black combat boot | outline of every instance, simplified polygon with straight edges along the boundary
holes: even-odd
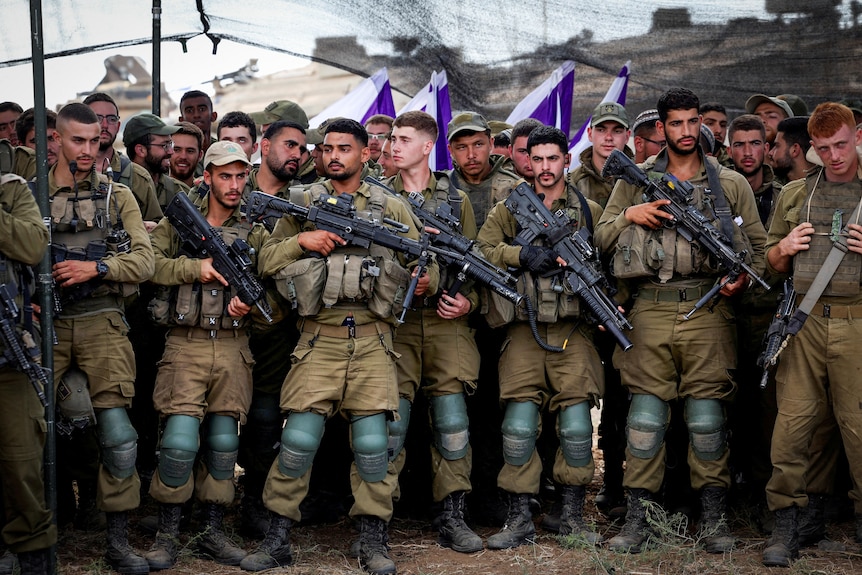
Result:
[[[443,501],[443,511],[440,518],[440,522],[438,543],[442,546],[464,553],[473,553],[483,549],[483,543],[480,537],[468,527],[464,520],[465,498],[465,491],[459,491],[448,494]]]
[[[790,567],[792,561],[798,557],[798,514],[799,508],[795,506],[785,508],[776,510],[774,514],[775,525],[772,534],[762,555],[762,563],[766,566]]]
[[[702,542],[707,552],[716,554],[731,551],[735,543],[735,539],[730,533],[727,523],[726,514],[726,489],[717,487],[705,487],[701,493],[701,504],[702,510],[701,514],[700,531],[703,537]]]
[[[150,570],[155,571],[168,569],[174,566],[177,560],[180,544],[178,537],[182,506],[178,504],[169,504],[159,503],[158,526],[155,542],[148,552],[144,556],[149,565]]]
[[[204,511],[205,515],[205,526],[197,542],[198,551],[202,554],[211,558],[218,563],[225,565],[237,566],[247,554],[244,550],[237,546],[223,531],[223,521],[225,506],[213,503],[206,503]]]
[[[268,529],[270,518],[270,514],[263,504],[261,493],[251,493],[250,490],[245,492],[241,500],[240,509],[241,529],[244,534],[254,539],[260,539],[264,538]]]
[[[0,575],[12,575],[18,563],[16,556],[7,549],[5,549],[0,557]]]
[[[20,566],[20,575],[49,575],[49,549],[41,549],[36,551],[22,552],[18,553],[18,559]]]
[[[582,538],[593,546],[602,542],[602,536],[588,527],[584,521],[583,514],[586,492],[585,486],[579,485],[566,485],[562,487],[562,510],[559,535],[574,535]]]
[[[646,504],[653,499],[651,493],[644,489],[636,488],[629,490],[627,501],[627,512],[624,526],[618,535],[610,539],[608,548],[612,551],[637,554],[641,552],[648,542],[652,532],[646,517]]]
[[[532,514],[530,508],[530,494],[520,494],[508,493],[508,514],[504,525],[501,531],[489,537],[487,541],[488,548],[497,550],[516,547],[531,541],[535,536],[536,531],[532,519]]]
[[[136,553],[129,543],[127,538],[128,518],[127,512],[110,512],[106,514],[107,530],[107,544],[105,559],[110,566],[123,575],[142,575],[149,572],[149,565],[146,559]]]
[[[286,517],[272,513],[266,536],[262,542],[254,552],[246,556],[240,562],[241,569],[248,571],[259,571],[279,567],[285,567],[291,565],[293,557],[289,539],[289,533],[293,522]]]
[[[361,568],[372,575],[392,575],[396,573],[396,567],[389,555],[388,536],[388,530],[386,522],[379,518],[372,516],[360,516],[360,551],[359,556]]]
[[[808,494],[808,507],[800,508],[798,512],[798,531],[799,547],[804,547],[817,544],[826,537],[826,529],[825,510],[828,496],[819,494]]]

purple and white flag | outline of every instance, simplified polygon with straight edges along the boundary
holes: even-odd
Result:
[[[631,61],[627,61],[620,71],[615,79],[612,83],[604,98],[599,103],[613,101],[625,107],[627,89],[630,71]],[[580,164],[579,157],[582,151],[591,145],[587,133],[587,129],[590,125],[591,120],[591,116],[586,120],[577,133],[570,141],[569,146],[569,152],[571,155],[571,161],[569,170],[575,170]]]
[[[429,166],[431,170],[445,170],[453,168],[448,150],[447,129],[452,117],[447,75],[445,69],[439,72],[433,71],[430,82],[417,93],[412,100],[405,105],[398,113],[399,115],[407,111],[416,110],[424,111],[436,119],[438,127],[438,136],[433,150],[429,158]]]
[[[505,122],[513,125],[524,118],[534,118],[547,125],[559,128],[568,136],[570,128],[575,70],[575,65],[573,61],[566,61],[552,73],[550,77],[518,104]]]
[[[317,115],[309,120],[309,126],[313,128],[318,126],[326,119],[336,117],[343,117],[353,119],[363,124],[374,114],[384,114],[394,117],[395,111],[387,69],[384,67],[368,78],[364,79],[359,85],[346,95],[326,108]]]

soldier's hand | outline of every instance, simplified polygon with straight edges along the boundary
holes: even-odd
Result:
[[[63,287],[69,287],[74,285],[83,283],[97,277],[96,262],[91,261],[66,260],[55,264],[52,266],[52,275],[56,283]]]
[[[319,253],[324,256],[328,255],[338,246],[346,245],[346,241],[333,232],[322,230],[301,232],[297,237],[298,244],[306,251]]]
[[[849,224],[848,229],[849,235],[847,239],[847,245],[849,250],[858,253],[862,254],[862,226],[855,224]]]
[[[154,221],[146,221],[146,220],[142,223],[144,223],[145,228],[148,233],[151,233],[156,226],[157,226],[158,222]]]
[[[414,295],[419,296],[424,295],[427,291],[430,284],[430,278],[424,270],[417,283],[417,285],[414,291]],[[410,277],[415,277],[417,272],[418,267],[414,269]]]
[[[722,296],[729,297],[747,290],[749,283],[749,278],[748,274],[743,272],[739,276],[734,282],[725,284],[719,292]],[[723,278],[723,281],[727,278]]]
[[[463,294],[457,293],[452,297],[445,290],[439,300],[437,310],[438,316],[444,319],[455,319],[463,316],[469,313],[471,308],[471,303]]]
[[[201,260],[201,270],[200,279],[201,283],[208,283],[216,281],[227,287],[228,283],[226,280],[213,266],[213,258],[208,258]]]
[[[238,318],[246,315],[251,310],[251,306],[248,305],[242,302],[238,296],[234,296],[229,302],[227,311],[229,316]]]
[[[560,265],[562,261],[553,249],[543,246],[523,246],[520,251],[519,256],[519,262],[521,266],[535,273],[541,274],[555,269]]]
[[[661,209],[661,206],[671,204],[670,200],[664,199],[648,203],[633,205],[625,209],[624,213],[626,218],[629,222],[644,226],[652,229],[656,229],[662,226],[664,220],[672,220],[672,215]]]
[[[799,252],[809,249],[811,238],[814,233],[814,226],[809,222],[803,222],[797,226],[776,245],[779,251],[779,256],[786,257],[790,257],[794,256]],[[850,246],[848,241],[848,247]]]

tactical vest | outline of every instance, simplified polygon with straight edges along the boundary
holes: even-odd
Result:
[[[463,199],[452,181],[445,172],[434,172],[436,183],[435,191],[422,206],[425,211],[435,214],[439,206],[448,203],[451,207],[453,216],[460,221],[461,215],[461,208]],[[439,270],[440,278],[439,286],[452,286],[458,271],[449,266],[441,265]],[[425,307],[436,307],[437,303],[442,292],[438,292],[434,297],[424,297]]]
[[[806,177],[806,186],[808,193],[799,214],[800,222],[810,222],[814,227],[815,232],[811,237],[809,249],[798,252],[793,259],[793,276],[794,286],[799,294],[806,294],[832,247],[834,238],[848,223],[848,219],[859,204],[862,188],[858,180],[851,183],[828,183],[822,177],[822,168],[816,177]],[[859,294],[862,275],[862,255],[848,250],[822,295],[829,296],[851,296]]]
[[[301,317],[315,316],[322,308],[367,309],[381,319],[392,320],[396,310],[400,310],[410,279],[410,273],[400,264],[393,251],[373,243],[367,249],[350,245],[335,248],[326,258],[306,257],[287,265],[273,276],[279,293],[288,300]],[[357,216],[376,221],[383,221],[386,205],[390,198],[388,192],[377,186],[369,185],[370,195],[365,212],[357,212]],[[329,191],[323,184],[313,184],[306,189],[290,188],[290,201],[299,205],[307,206]],[[310,223],[306,225],[308,230],[313,229]]]
[[[155,324],[170,327],[181,326],[202,328],[208,330],[231,329],[241,329],[247,326],[250,320],[248,314],[239,318],[228,315],[228,305],[232,298],[237,295],[233,286],[225,286],[217,281],[203,284],[196,282],[170,286],[158,286],[153,299],[147,307]],[[246,242],[251,229],[248,224],[242,223],[232,227],[215,227],[228,246],[232,245],[238,238]],[[196,258],[200,254],[191,254],[181,251],[180,255]]]

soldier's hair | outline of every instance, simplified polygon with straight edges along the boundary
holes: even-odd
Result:
[[[665,123],[669,111],[674,110],[691,110],[689,109],[699,110],[700,106],[698,97],[690,90],[683,88],[673,88],[664,93],[659,99],[656,107],[661,121]]]
[[[180,129],[173,135],[188,135],[196,138],[198,145],[198,150],[202,149],[203,139],[203,132],[197,126],[190,122],[185,121],[181,121],[174,124]]]
[[[846,106],[833,102],[826,102],[818,105],[808,120],[808,132],[812,138],[829,138],[841,129],[842,125],[846,125],[850,127],[851,131],[855,132],[856,123],[852,111]]]
[[[342,118],[329,123],[325,130],[324,136],[330,133],[342,133],[352,135],[363,149],[368,146],[368,134],[365,128],[358,122],[351,119]]]
[[[744,114],[735,118],[730,124],[728,128],[728,141],[732,144],[735,132],[740,131],[758,131],[764,142],[766,138],[765,127],[762,120],[757,115],[751,114]]]
[[[71,121],[77,122],[83,124],[98,124],[99,122],[96,113],[87,105],[78,102],[68,104],[59,111],[57,115],[57,129],[61,132],[65,124]]]
[[[84,104],[89,105],[95,102],[105,102],[109,103],[114,106],[114,107],[118,114],[119,110],[115,101],[109,94],[102,92],[94,92],[87,96],[83,101]]]
[[[21,145],[25,145],[26,137],[30,130],[34,130],[35,126],[35,119],[34,108],[28,108],[16,121],[15,128],[18,139]],[[49,109],[45,109],[46,123],[47,129],[54,129],[56,125],[57,114]]]
[[[246,127],[253,141],[257,141],[257,129],[254,121],[249,114],[239,111],[231,111],[224,115],[217,127],[217,138],[220,138],[222,129],[225,128]]]
[[[393,123],[393,127],[407,127],[414,128],[417,132],[421,132],[429,136],[432,141],[436,141],[439,133],[438,125],[434,117],[427,113],[422,111],[415,110],[403,113],[396,118]]]
[[[543,125],[534,129],[530,134],[527,141],[527,150],[531,153],[533,146],[544,144],[557,144],[563,154],[568,153],[568,141],[566,136],[560,129],[550,126]]]
[[[180,100],[180,112],[182,115],[182,109],[184,101],[188,99],[195,98],[205,98],[211,112],[213,110],[213,106],[212,101],[209,95],[199,90],[192,90],[183,94]]]
[[[385,124],[391,129],[393,125],[394,120],[391,116],[384,114],[375,114],[366,120],[365,126],[372,124]]]
[[[795,144],[799,145],[803,152],[807,152],[811,145],[810,136],[808,130],[808,116],[795,116],[781,120],[777,126],[776,132],[781,133],[785,142],[791,147]]]
[[[502,131],[497,135],[493,137],[493,141],[494,147],[507,147],[511,144],[511,140],[510,136],[511,132],[511,129],[506,129]]]
[[[23,113],[23,109],[20,105],[15,102],[9,101],[4,102],[0,103],[0,113],[11,111],[14,111],[20,114]]]
[[[295,122],[284,120],[279,120],[269,125],[262,137],[264,139],[271,140],[277,137],[282,130],[288,128],[292,128],[297,130],[304,134],[306,133],[306,130],[299,124]]]
[[[724,106],[716,102],[709,102],[702,104],[699,108],[699,114],[705,114],[712,111],[727,115],[726,110]]]
[[[544,124],[540,121],[534,118],[527,118],[519,121],[514,125],[512,129],[511,142],[513,145],[516,140],[521,137],[528,136],[537,128],[542,127]]]

